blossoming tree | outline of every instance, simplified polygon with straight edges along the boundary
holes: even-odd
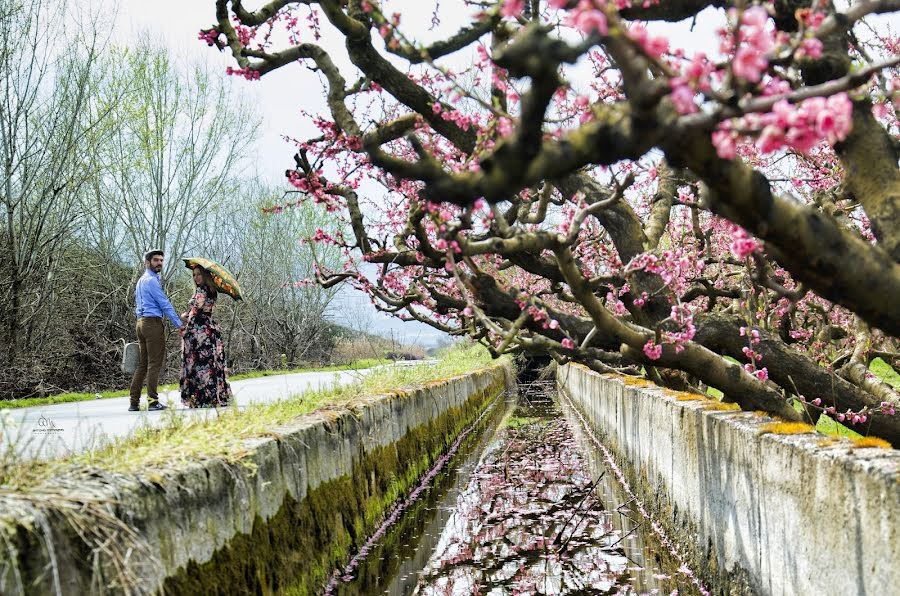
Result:
[[[313,115],[321,134],[297,144],[296,167],[287,173],[298,194],[278,209],[309,199],[343,216],[345,233],[318,233],[317,240],[342,246],[346,261],[342,270],[318,270],[320,284],[350,283],[368,293],[377,307],[396,316],[476,338],[497,354],[512,351],[548,354],[560,362],[580,362],[596,370],[646,375],[658,384],[685,389],[717,388],[744,409],[762,409],[789,420],[816,421],[821,414],[900,444],[897,392],[867,370],[875,356],[896,366],[900,328],[900,178],[897,135],[900,104],[900,39],[865,23],[866,18],[900,11],[900,0],[861,0],[842,7],[829,0],[459,0],[450,11],[470,15],[470,22],[427,44],[416,40],[425,32],[393,12],[404,3],[372,0],[274,0],[250,9],[240,0],[216,0],[216,24],[200,33],[201,40],[235,57],[230,73],[252,80],[298,62],[318,71],[329,110]],[[712,21],[719,34],[710,52],[691,49],[661,35],[657,21]],[[325,27],[339,32],[354,72],[337,67],[334,54],[315,42]],[[438,2],[433,27],[442,26]]]

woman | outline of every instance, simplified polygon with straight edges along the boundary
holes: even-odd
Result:
[[[232,392],[226,377],[226,364],[223,340],[219,326],[212,318],[217,292],[208,271],[196,265],[193,269],[193,279],[196,287],[196,291],[190,302],[191,310],[182,316],[187,320],[182,328],[183,342],[183,361],[180,385],[182,403],[190,407],[221,407],[229,405],[232,399]]]

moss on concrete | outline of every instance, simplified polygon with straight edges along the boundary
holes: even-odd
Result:
[[[323,483],[313,489],[300,502],[287,495],[279,511],[267,520],[256,516],[250,533],[236,536],[203,564],[191,563],[166,580],[163,591],[168,594],[200,594],[270,593],[309,594],[320,592],[332,570],[341,566],[377,527],[394,502],[411,488],[462,431],[505,387],[505,376],[497,375],[494,381],[484,390],[472,396],[461,406],[450,408],[437,418],[410,430],[403,438],[392,444],[359,454],[350,474]]]
[[[765,434],[770,434],[789,435],[798,434],[817,433],[816,429],[811,425],[799,422],[776,422],[763,425],[756,433],[760,435]]]
[[[891,449],[892,445],[888,442],[882,439],[875,437],[862,437],[858,438],[848,438],[853,444],[851,448],[872,448]]]

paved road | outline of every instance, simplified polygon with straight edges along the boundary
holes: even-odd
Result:
[[[112,438],[126,436],[142,423],[159,424],[165,412],[128,412],[129,397],[122,397],[33,407],[0,411],[0,416],[13,421],[14,425],[0,428],[0,451],[5,451],[12,442],[22,457],[48,458],[77,452],[98,446]],[[352,371],[297,373],[235,381],[231,383],[238,409],[253,403],[272,402],[313,389],[329,387],[336,383],[344,385],[355,382],[373,369]],[[181,405],[178,390],[161,393],[161,402],[174,408],[179,415],[192,416],[216,415],[214,410],[191,410]],[[146,397],[142,397],[142,405],[146,405]]]

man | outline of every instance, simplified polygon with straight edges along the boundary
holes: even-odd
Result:
[[[141,391],[146,376],[148,399],[148,411],[166,410],[166,406],[159,403],[157,388],[159,376],[165,359],[165,335],[163,323],[163,315],[167,316],[178,329],[182,326],[182,321],[163,292],[159,274],[163,268],[164,254],[162,250],[154,249],[145,253],[144,258],[146,270],[137,283],[135,292],[137,325],[136,329],[140,350],[139,365],[133,376],[130,391],[130,404],[129,411],[138,411]]]

